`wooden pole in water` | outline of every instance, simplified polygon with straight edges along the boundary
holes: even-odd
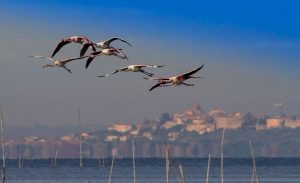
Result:
[[[102,155],[102,165],[104,168],[105,164],[105,158],[103,153]]]
[[[221,176],[221,183],[224,183],[224,179],[223,174],[224,176],[223,171],[223,163],[224,157],[223,153],[224,141],[225,127],[224,127],[222,132],[221,145],[221,168],[220,166],[221,170],[220,168]]]
[[[112,161],[110,170],[109,179],[109,183],[111,183],[112,172],[113,168],[114,162],[116,152],[116,148],[115,146],[112,150]]]
[[[22,144],[20,144],[19,147],[19,155],[18,168],[22,168]]]
[[[82,136],[80,131],[80,137],[79,135],[80,140],[79,138],[80,142],[80,168],[84,167],[83,166],[82,157]]]
[[[211,154],[209,154],[208,159],[207,171],[206,178],[206,183],[208,183],[209,177],[210,166],[210,162]]]
[[[79,146],[80,150],[79,148],[80,153],[79,151],[80,161],[80,168],[84,167],[83,166],[82,157],[82,136],[81,125],[80,110],[79,108],[78,112],[78,116],[79,130],[79,134],[80,132],[79,137],[79,141],[80,145],[79,143],[80,148]]]
[[[99,168],[104,167],[104,154],[102,150],[100,151],[99,160]]]
[[[24,155],[22,156],[21,167],[24,167],[24,164],[25,160]]]
[[[251,182],[252,183],[254,179],[254,174],[256,178],[256,183],[259,183],[257,174],[256,169],[256,164],[254,156],[253,148],[252,147],[252,143],[250,139],[249,142],[252,158],[253,162],[253,171],[252,175]]]
[[[254,167],[253,167],[251,179],[251,182],[249,183],[253,183],[255,174]]]
[[[168,143],[166,146],[166,183],[170,183],[169,178],[170,172],[169,168],[170,170],[170,146]]]
[[[136,179],[135,164],[135,147],[134,140],[132,140],[132,159],[133,163],[132,161],[133,165],[133,183],[136,183]]]
[[[55,169],[57,160],[58,151],[56,148],[55,155],[53,166]]]
[[[98,157],[98,164],[100,170],[101,168],[101,157]]]
[[[2,166],[2,183],[5,183],[6,177],[6,165],[5,154],[4,139],[4,135],[3,122],[3,118],[2,105],[2,103],[0,108],[1,108],[0,114],[1,114],[0,118],[1,124],[1,135],[2,151],[2,163],[3,161]]]
[[[186,183],[184,175],[182,166],[181,165],[180,163],[179,166],[181,176],[182,182],[182,183]]]
[[[101,162],[101,157],[102,151],[101,149],[98,155],[98,162],[99,170],[101,170],[101,165],[102,167]]]

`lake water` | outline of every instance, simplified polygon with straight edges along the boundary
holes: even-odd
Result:
[[[57,159],[57,168],[51,168],[51,160],[24,160],[24,168],[18,168],[18,160],[7,160],[7,182],[10,183],[82,183],[108,183],[110,169],[111,159],[105,159],[104,166],[99,166],[99,161],[90,159],[88,160],[83,160],[83,168],[79,168],[79,160],[75,159]],[[257,172],[259,182],[272,183],[285,183],[300,182],[300,158],[256,158]],[[182,158],[178,159],[172,159],[171,168],[170,183],[179,183],[176,177],[176,173],[179,176],[178,164],[182,165],[185,178],[185,183],[204,183],[206,179],[207,159],[203,158]],[[165,183],[165,160],[157,158],[137,159],[136,160],[136,183]],[[252,170],[253,167],[251,158],[241,158],[237,159],[229,158],[224,158],[224,182],[230,183],[251,182]],[[111,183],[129,183],[133,182],[132,169],[132,159],[116,159],[113,169]],[[209,182],[220,182],[220,158],[212,158],[210,171]]]

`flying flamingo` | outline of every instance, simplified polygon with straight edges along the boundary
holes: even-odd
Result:
[[[71,58],[60,60],[54,60],[54,59],[43,56],[31,56],[29,57],[40,58],[46,59],[52,61],[52,64],[47,64],[43,66],[43,70],[46,67],[61,67],[68,71],[70,74],[71,72],[71,70],[67,68],[66,68],[65,64],[69,63],[68,62],[76,60],[81,59],[88,57],[89,56],[79,57]]]
[[[202,66],[198,68],[188,72],[180,75],[167,78],[155,78],[149,77],[151,78],[146,78],[144,79],[152,80],[156,80],[159,82],[148,90],[150,91],[158,87],[162,87],[175,85],[176,86],[181,85],[190,86],[194,86],[194,84],[190,84],[183,82],[186,80],[192,78],[203,78],[201,77],[191,76],[200,70],[205,66],[203,64]]]
[[[58,51],[64,46],[67,44],[74,42],[72,43],[78,43],[84,45],[90,43],[92,43],[89,39],[83,36],[70,36],[72,37],[62,39],[61,42],[59,42],[54,51],[51,57],[53,58]],[[96,49],[93,44],[89,44],[87,48],[86,49],[91,46],[94,52],[95,50],[96,52]]]
[[[129,46],[133,46],[130,43],[122,39],[117,37],[112,37],[114,38],[111,38],[107,40],[101,42],[95,43],[90,41],[85,43],[82,48],[80,54],[80,56],[83,56],[87,50],[89,46],[95,46],[95,47],[103,49],[113,48],[115,48],[109,45],[114,41],[118,40],[123,42],[129,45]]]
[[[100,77],[106,77],[106,76],[120,72],[140,72],[150,77],[154,76],[153,75],[152,73],[149,73],[143,70],[142,68],[146,67],[150,67],[157,68],[165,66],[163,65],[154,65],[138,64],[140,65],[134,64],[136,65],[129,65],[125,67],[118,69],[117,69],[114,71],[108,74],[97,76]]]
[[[119,58],[128,60],[127,56],[121,51],[123,49],[113,48],[109,48],[107,49],[103,49],[103,50],[91,53],[88,57],[90,58],[87,59],[86,66],[84,67],[88,68],[88,67],[95,57],[98,56],[104,55],[111,56],[115,56]]]

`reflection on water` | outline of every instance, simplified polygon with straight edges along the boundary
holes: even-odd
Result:
[[[18,169],[18,160],[7,160],[7,183],[13,183],[80,183],[108,183],[108,179],[111,159],[105,159],[105,167],[99,167],[99,160],[84,160],[84,166],[81,170],[79,167],[79,160],[57,160],[57,168],[50,168],[51,160],[25,160],[24,164],[24,168]],[[270,183],[280,183],[299,182],[300,178],[300,159],[274,159],[257,159],[257,173],[259,177],[259,182]],[[136,159],[136,173],[137,183],[165,183],[165,163],[164,159]],[[171,183],[178,183],[175,172],[173,167],[178,168],[179,163],[182,165],[187,183],[198,183],[205,182],[207,159],[172,159],[171,166]],[[234,182],[239,183],[246,182],[250,182],[252,171],[252,159],[230,159],[228,158],[224,160],[224,182]],[[132,159],[117,159],[113,170],[112,179],[112,183],[132,183]],[[220,182],[220,159],[214,158],[211,162],[211,166],[209,182]]]

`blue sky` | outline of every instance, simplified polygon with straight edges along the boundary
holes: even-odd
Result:
[[[81,107],[83,120],[89,123],[137,122],[147,118],[154,118],[163,112],[178,112],[197,102],[206,110],[214,108],[222,108],[226,111],[252,112],[256,114],[276,114],[277,110],[271,105],[275,102],[283,102],[288,114],[299,114],[300,105],[299,84],[300,33],[299,14],[300,2],[296,1],[216,1],[96,1],[92,0],[32,1],[13,0],[15,1],[0,1],[1,40],[0,49],[0,102],[4,104],[8,117],[12,124],[48,124],[73,123],[77,109]],[[153,83],[143,80],[139,74],[124,73],[100,80],[96,75],[108,72],[125,64],[113,58],[99,57],[87,71],[81,63],[70,63],[71,75],[60,69],[52,68],[40,70],[44,62],[28,58],[29,55],[50,55],[58,41],[72,35],[85,35],[95,41],[103,40],[113,36],[119,36],[133,43],[133,48],[120,43],[114,44],[124,49],[132,63],[165,64],[167,67],[157,70],[148,70],[159,76],[168,76],[175,75],[205,64],[203,71],[198,73],[208,79],[202,80],[192,80],[196,87],[176,87],[158,89],[150,93],[147,91]],[[60,51],[56,58],[72,57],[78,53],[79,45],[68,45]]]

